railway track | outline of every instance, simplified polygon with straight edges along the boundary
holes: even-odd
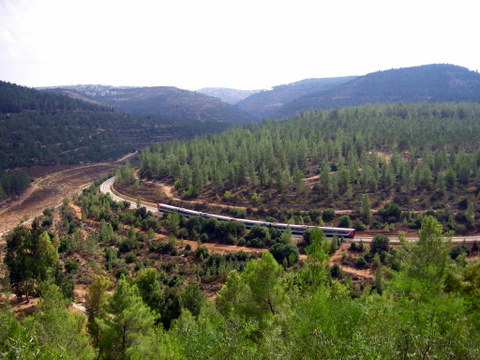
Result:
[[[136,200],[128,196],[119,193],[113,189],[113,185],[115,178],[113,177],[108,179],[100,185],[100,191],[105,194],[108,193],[112,198],[114,200],[118,202],[123,201],[128,201],[131,203],[131,207],[135,207]],[[472,243],[476,241],[480,242],[480,236],[476,235],[472,236],[453,236],[451,239],[452,243]],[[352,239],[348,239],[345,241],[356,242],[363,242],[368,243],[373,240],[373,236],[365,236],[361,235],[357,235]],[[158,212],[155,204],[148,202],[144,202],[140,201],[141,205],[145,207],[149,211],[154,213]],[[386,234],[389,238],[391,244],[400,244],[400,240],[398,236],[393,236],[387,233]],[[420,239],[417,237],[407,237],[406,239],[410,241],[417,241]]]

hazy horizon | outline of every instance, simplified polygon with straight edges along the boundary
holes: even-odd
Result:
[[[197,90],[206,87],[220,87],[244,90],[265,89],[306,79],[361,75],[377,71],[438,63],[454,64],[473,70],[480,68],[480,60],[475,45],[477,41],[476,10],[470,1],[460,0],[453,5],[445,1],[418,1],[386,2],[382,0],[329,2],[307,1],[262,1],[182,0],[175,2],[140,0],[134,3],[120,0],[87,0],[80,2],[65,0],[1,0],[0,5],[0,79],[25,86],[40,87],[94,84],[117,86],[173,86],[184,89]]]

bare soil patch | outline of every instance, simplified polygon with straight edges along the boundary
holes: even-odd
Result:
[[[0,236],[20,223],[34,218],[42,213],[45,208],[54,207],[60,204],[63,199],[79,191],[82,187],[87,185],[97,178],[112,172],[115,166],[105,163],[69,166],[36,167],[24,169],[29,175],[35,179],[32,185],[19,197],[6,199],[0,203]]]
[[[347,252],[349,251],[350,243],[342,243],[335,253],[331,256],[330,261],[330,266],[336,264],[341,267],[343,272],[354,276],[360,279],[373,279],[373,273],[372,269],[358,269],[353,267],[347,266],[342,264],[342,254],[344,251]]]

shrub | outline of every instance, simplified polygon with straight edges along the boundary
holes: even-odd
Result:
[[[136,258],[136,256],[134,252],[128,252],[125,256],[125,262],[128,264],[135,262]]]
[[[330,269],[330,273],[332,278],[340,278],[342,275],[342,271],[341,267],[337,264],[334,264]]]
[[[333,220],[335,216],[335,210],[333,209],[325,209],[323,212],[322,217],[325,222],[328,222]]]
[[[386,235],[382,234],[379,234],[375,235],[371,243],[370,250],[371,248],[371,253],[377,253],[388,252],[389,250],[389,239]]]
[[[349,228],[353,227],[352,226],[352,222],[349,216],[347,215],[343,215],[342,217],[341,215],[338,225],[338,227]]]
[[[377,213],[385,222],[392,223],[400,221],[402,211],[399,205],[395,203],[392,202],[387,204],[381,209]]]
[[[208,249],[204,246],[199,246],[195,251],[195,257],[199,259],[204,259],[208,257],[209,253]]]
[[[464,243],[460,244],[459,244],[452,248],[450,252],[450,257],[455,260],[455,259],[461,255],[466,254],[468,255],[469,254],[469,250],[468,249]]]
[[[364,268],[367,264],[367,263],[364,257],[362,256],[363,257],[358,258],[356,262],[355,266],[360,269]]]
[[[119,250],[121,253],[125,253],[137,248],[138,248],[138,244],[135,240],[127,238],[127,239],[124,240],[120,242],[119,249]]]
[[[275,243],[269,250],[270,252],[278,263],[283,264],[285,261],[287,265],[290,266],[298,259],[298,255],[299,253],[298,249],[295,245],[282,243]]]
[[[75,242],[71,237],[67,236],[67,237],[61,239],[60,242],[60,246],[58,250],[60,253],[64,252],[68,253],[74,250],[75,246]]]
[[[76,261],[70,259],[66,261],[64,265],[66,272],[69,273],[76,271],[78,269],[79,265]]]

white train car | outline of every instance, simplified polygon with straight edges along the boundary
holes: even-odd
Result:
[[[224,221],[238,221],[244,223],[247,228],[251,228],[255,225],[259,225],[283,231],[284,231],[289,227],[293,235],[302,235],[307,230],[311,228],[318,228],[322,230],[325,235],[331,237],[336,236],[344,238],[353,238],[355,235],[355,229],[351,228],[325,227],[301,225],[290,224],[269,222],[255,220],[235,218],[226,216],[206,213],[160,203],[157,206],[159,211],[163,213],[171,213],[176,212],[187,217],[194,216],[199,216],[207,218],[213,218]]]

